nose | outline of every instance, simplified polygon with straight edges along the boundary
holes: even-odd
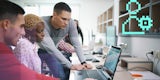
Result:
[[[45,35],[43,31],[41,35],[42,37],[42,39]]]
[[[69,21],[70,20],[65,20],[64,24],[67,25],[68,25]]]

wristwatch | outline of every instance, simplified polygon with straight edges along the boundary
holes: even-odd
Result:
[[[87,63],[85,61],[81,63],[82,65]]]

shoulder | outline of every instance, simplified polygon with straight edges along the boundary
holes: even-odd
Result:
[[[75,24],[72,18],[71,20],[70,18],[69,23],[67,26],[68,28],[72,28],[75,27]]]
[[[73,19],[70,19],[69,24],[70,25],[74,26],[73,25],[75,24]]]
[[[49,26],[48,25],[50,22],[50,20],[52,16],[44,16],[42,17],[41,17],[45,24],[45,25]]]
[[[18,41],[17,45],[23,45],[21,44],[26,45],[31,45],[32,43],[26,38],[22,38]]]
[[[16,55],[24,53],[22,54],[28,54],[28,51],[29,53],[32,49],[33,51],[33,44],[27,39],[25,38],[23,38],[19,40],[14,50],[14,52]]]
[[[43,16],[41,17],[44,21],[48,21],[49,20],[51,16]]]
[[[27,38],[23,38],[19,40],[17,44],[16,48],[27,49],[25,48],[30,49],[31,49],[33,45]]]
[[[44,22],[45,27],[45,31],[49,32],[50,34],[51,30],[50,32],[51,28],[50,20],[51,16],[43,16],[42,18]]]

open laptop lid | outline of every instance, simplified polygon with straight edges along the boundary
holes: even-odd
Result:
[[[107,72],[109,74],[112,79],[113,79],[114,74],[116,70],[117,64],[118,64],[121,52],[121,48],[115,46],[111,46],[106,56],[106,58],[105,62],[103,66],[106,73]]]

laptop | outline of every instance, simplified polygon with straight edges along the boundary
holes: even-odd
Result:
[[[74,76],[75,74],[75,80],[84,80],[86,78],[93,78],[97,80],[113,80],[114,74],[116,70],[117,64],[118,64],[121,52],[121,48],[115,46],[111,46],[109,49],[107,54],[106,57],[104,64],[102,69],[89,70],[85,70],[75,71]]]

